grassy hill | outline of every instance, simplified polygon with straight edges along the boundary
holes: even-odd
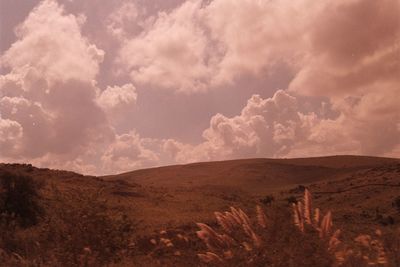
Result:
[[[206,162],[146,169],[121,174],[100,177],[88,176],[66,171],[35,168],[31,165],[9,164],[0,164],[0,171],[16,172],[29,176],[43,184],[40,190],[41,202],[47,210],[44,220],[52,213],[64,208],[54,204],[58,195],[68,194],[68,207],[81,207],[81,197],[97,194],[101,189],[101,199],[106,201],[105,207],[111,213],[118,211],[134,223],[135,227],[132,237],[136,246],[133,261],[145,261],[152,266],[162,262],[168,266],[182,266],[194,260],[198,246],[196,240],[183,257],[172,257],[168,254],[153,255],[154,250],[148,242],[163,230],[176,233],[190,232],[189,238],[195,240],[196,222],[205,222],[215,226],[214,212],[228,210],[230,206],[238,207],[251,213],[256,205],[267,196],[274,197],[272,208],[265,206],[266,209],[283,208],[290,211],[288,199],[300,199],[305,186],[314,194],[314,205],[325,211],[332,210],[334,225],[345,231],[351,236],[361,232],[370,232],[378,227],[390,230],[400,226],[400,213],[393,204],[400,195],[400,159],[354,156],[332,156],[327,157],[288,159],[249,159],[213,162]],[[290,222],[291,215],[285,215]],[[91,205],[89,199],[85,205]]]

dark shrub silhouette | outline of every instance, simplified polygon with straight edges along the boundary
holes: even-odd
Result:
[[[39,191],[41,184],[36,181],[31,177],[17,173],[13,173],[6,171],[0,171],[0,213],[8,218],[13,218],[18,222],[20,226],[25,227],[35,225],[43,211],[39,203]]]
[[[400,196],[399,196],[397,197],[396,197],[392,203],[392,206],[396,209],[397,209],[398,212],[400,212]]]
[[[262,199],[259,201],[265,205],[271,205],[273,201],[274,203],[275,199],[273,195],[267,195]]]

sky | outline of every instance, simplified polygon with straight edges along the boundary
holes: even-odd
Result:
[[[86,174],[104,175],[151,167],[192,162],[264,157],[273,158],[308,157],[343,154],[400,157],[400,0],[390,0],[186,0],[0,0],[0,162],[32,163],[36,166],[71,170]]]

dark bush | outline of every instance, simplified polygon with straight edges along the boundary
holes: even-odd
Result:
[[[301,194],[305,191],[306,187],[303,185],[298,185],[298,186],[289,190],[289,193],[294,194]]]
[[[294,196],[290,196],[286,198],[286,202],[287,201],[289,205],[294,204],[296,204],[298,201],[296,197]]]
[[[20,226],[25,227],[35,225],[43,211],[39,202],[39,191],[41,184],[35,181],[32,177],[16,173],[7,172],[3,170],[0,174],[0,214],[6,215],[7,218],[13,218],[18,222]]]
[[[275,202],[275,199],[273,195],[266,195],[265,197],[260,200],[260,202],[264,204],[265,205],[271,205],[274,200]]]
[[[392,203],[392,206],[397,209],[398,212],[400,212],[400,196],[396,197]]]

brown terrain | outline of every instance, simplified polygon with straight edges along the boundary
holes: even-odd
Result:
[[[121,174],[100,177],[86,176],[71,172],[37,168],[30,165],[10,164],[0,164],[0,170],[16,171],[30,176],[44,184],[41,190],[41,202],[52,201],[55,188],[61,192],[73,191],[80,195],[101,190],[101,197],[107,200],[107,206],[112,210],[120,211],[134,222],[134,232],[132,236],[131,248],[134,252],[132,258],[125,258],[114,266],[141,266],[145,264],[151,266],[175,266],[200,265],[195,254],[206,250],[198,241],[195,234],[198,229],[195,222],[204,222],[215,226],[214,211],[226,211],[232,206],[240,208],[253,216],[255,205],[262,205],[266,210],[281,207],[290,211],[289,200],[295,198],[300,200],[306,186],[313,195],[314,205],[324,211],[332,210],[333,216],[333,224],[351,237],[359,233],[369,233],[377,229],[394,229],[400,227],[400,212],[394,205],[395,199],[400,196],[400,159],[358,156],[330,156],[326,157],[287,159],[249,159],[188,164],[139,170]],[[174,251],[163,251],[158,244],[163,235],[177,244]],[[176,236],[188,243],[179,252],[179,241]],[[292,221],[291,214],[287,213],[287,220]],[[264,200],[268,195],[275,200]]]

